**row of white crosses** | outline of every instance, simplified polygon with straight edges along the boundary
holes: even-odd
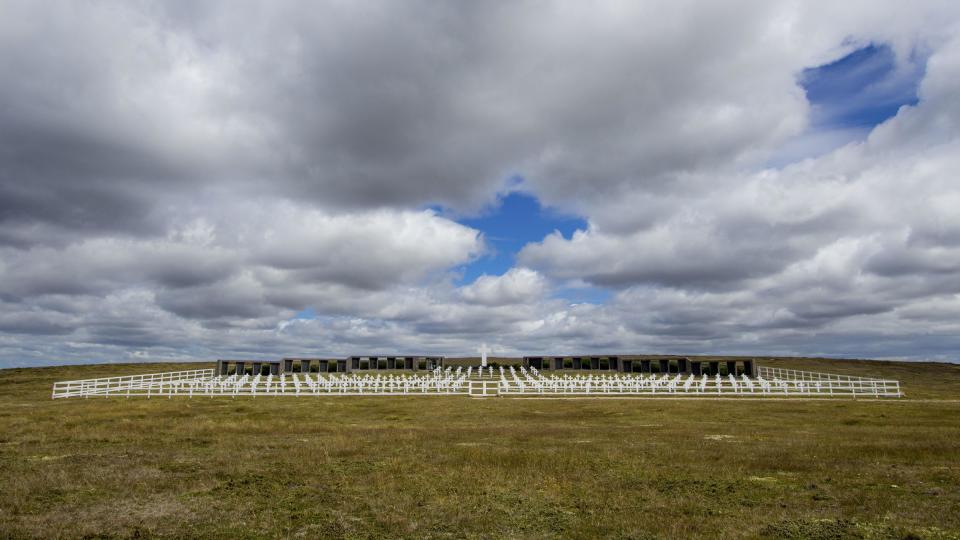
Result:
[[[475,375],[496,378],[493,366],[455,368],[448,366],[423,374],[404,375],[390,374],[319,374],[242,375],[217,376],[209,369],[57,382],[53,388],[53,398],[123,395],[130,396],[221,395],[285,395],[376,394],[469,394],[473,395],[518,394],[701,394],[733,394],[786,396],[837,395],[896,397],[901,395],[898,381],[767,368],[760,368],[760,375],[753,380],[745,374],[721,376],[682,374],[572,374],[544,375],[536,367],[499,367],[499,380],[494,382],[497,391],[488,394],[488,382],[471,380]],[[485,345],[480,349],[485,361],[487,349]]]
[[[412,393],[445,394],[468,393],[473,368],[449,367],[437,368],[426,374],[401,375],[395,374],[321,374],[297,373],[274,375],[233,374],[228,376],[215,376],[212,369],[192,372],[154,374],[81,381],[65,381],[54,385],[53,397],[84,397],[117,395],[134,396],[185,396],[291,395],[348,394],[405,394]],[[492,377],[492,367],[489,372]]]
[[[448,366],[446,369],[437,368],[427,375],[394,375],[314,374],[287,374],[263,376],[259,374],[252,376],[246,374],[179,382],[164,388],[165,392],[158,392],[154,395],[223,395],[308,395],[333,394],[458,393],[466,391],[467,375],[461,366],[454,370]]]
[[[191,379],[137,379],[125,384],[94,387],[100,389],[90,395],[145,395],[149,396],[200,395],[292,395],[355,394],[466,393],[474,368],[436,368],[427,375],[316,374],[266,375],[233,375],[222,377],[204,376]],[[744,374],[738,378],[732,374],[722,377],[718,374],[712,377],[678,374],[633,375],[629,374],[598,375],[588,374],[545,376],[535,368],[520,367],[518,372],[512,365],[506,369],[500,366],[500,389],[502,393],[571,394],[653,394],[660,393],[794,395],[828,394],[857,392],[858,381],[814,381],[750,378]],[[881,393],[875,388],[859,388],[862,395]],[[489,372],[493,377],[493,368]]]
[[[466,373],[467,379],[475,376],[479,378],[488,377],[494,377],[494,369],[492,366],[484,367],[480,367],[474,368],[473,366],[469,366]]]
[[[511,366],[507,370],[501,369],[501,387],[505,393],[572,394],[620,394],[627,393],[654,394],[658,393],[729,394],[754,393],[758,387],[745,373],[738,378],[732,374],[722,377],[718,374],[712,377],[680,374],[655,374],[643,375],[621,374],[602,375],[586,374],[545,376],[534,367],[520,367],[519,373]]]
[[[752,378],[745,374],[738,376],[729,373],[725,378],[718,374],[714,375],[657,374],[569,375],[544,376],[534,367],[520,367],[518,376],[515,368],[509,367],[510,379],[501,367],[501,386],[505,393],[561,393],[603,394],[614,393],[657,393],[775,395],[848,395],[899,396],[899,384],[895,381],[874,381],[865,379],[849,380],[827,380],[778,379],[767,380],[762,377]]]

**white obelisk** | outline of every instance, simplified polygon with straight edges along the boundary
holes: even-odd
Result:
[[[478,351],[481,353],[481,367],[483,368],[487,367],[487,354],[489,350],[484,342]]]

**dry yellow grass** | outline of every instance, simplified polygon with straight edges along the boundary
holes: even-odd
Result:
[[[50,385],[56,380],[180,369],[173,365],[93,366],[0,370],[0,537],[166,536],[243,537],[632,537],[957,538],[960,527],[960,366],[795,360],[789,366],[899,378],[908,397],[902,400],[774,401],[607,399],[586,400],[472,399],[461,397],[194,398],[50,400]]]

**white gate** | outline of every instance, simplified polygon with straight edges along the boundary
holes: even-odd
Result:
[[[483,380],[477,381],[469,381],[468,386],[468,392],[471,397],[494,397],[498,395],[498,391],[499,381],[493,380]]]

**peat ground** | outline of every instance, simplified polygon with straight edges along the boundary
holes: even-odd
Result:
[[[407,397],[115,398],[50,400],[53,381],[193,368],[198,364],[106,365],[0,370],[0,537],[404,537],[429,538],[495,537],[960,538],[960,365],[798,359],[760,362],[766,365],[900,379],[905,398],[897,400],[836,400],[486,399],[459,397]]]

